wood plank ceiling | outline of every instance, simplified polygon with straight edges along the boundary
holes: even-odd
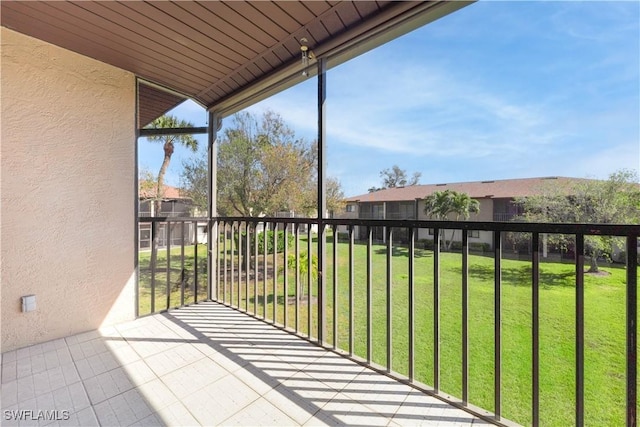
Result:
[[[243,107],[242,100],[258,96],[265,97],[276,83],[289,79],[289,85],[301,80],[300,46],[303,36],[316,56],[324,55],[328,57],[335,51],[343,50],[361,40],[368,40],[367,50],[398,35],[414,28],[460,8],[469,2],[400,2],[382,1],[79,1],[1,1],[0,25],[126,70],[153,84],[140,87],[140,126],[145,125],[189,96],[207,108],[218,108],[227,115]],[[159,88],[171,89],[166,93]],[[343,60],[355,55],[345,55]]]

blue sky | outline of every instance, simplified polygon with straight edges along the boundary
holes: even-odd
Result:
[[[347,197],[367,192],[368,187],[380,185],[379,171],[396,164],[410,173],[422,172],[421,184],[546,176],[604,177],[621,168],[640,170],[640,2],[505,2],[481,1],[328,71],[327,114],[328,174],[339,178]],[[316,138],[316,79],[311,79],[248,109],[259,114],[269,108],[279,113],[298,135],[310,140]],[[140,167],[156,173],[162,161],[162,147],[142,141],[139,145]],[[173,113],[201,126],[206,123],[206,113],[193,102],[180,105]],[[176,149],[166,183],[178,186],[182,161],[192,154]]]

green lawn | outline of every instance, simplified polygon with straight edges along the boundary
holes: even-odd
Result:
[[[170,292],[169,308],[181,306],[182,290],[182,284],[184,280],[184,298],[185,304],[194,303],[195,274],[194,265],[194,246],[184,246],[184,258],[180,247],[172,248],[170,252],[169,286]],[[151,272],[150,265],[151,251],[140,251],[139,256],[139,287],[138,291],[139,303],[139,315],[151,314]],[[155,312],[167,309],[167,249],[160,249],[158,253],[156,265],[155,286]],[[200,244],[197,250],[198,300],[204,300],[207,296],[207,246]]]
[[[585,377],[585,418],[587,425],[624,425],[625,370],[625,270],[620,268],[605,268],[610,276],[585,276]],[[541,263],[540,311],[540,425],[564,426],[573,424],[575,393],[575,273],[573,264]],[[531,423],[531,268],[529,262],[504,259],[502,264],[502,413],[504,417],[526,425]],[[494,295],[493,258],[471,254],[469,258],[469,318],[470,334],[469,399],[475,405],[493,411],[493,331]],[[461,255],[442,252],[440,266],[440,389],[454,396],[461,397]],[[415,376],[418,381],[433,385],[433,252],[417,249],[415,257]],[[283,324],[285,312],[283,254],[267,255],[267,279],[259,273],[255,299],[253,277],[248,282],[249,296],[246,300],[247,280],[234,274],[232,291],[231,271],[227,271],[227,286],[218,290],[236,306],[240,289],[240,307],[253,311],[255,302],[258,315],[273,319],[275,310],[277,322]],[[406,248],[397,247],[392,256],[392,369],[402,374],[408,374],[408,260]],[[372,252],[373,362],[386,365],[386,246],[374,245]],[[366,357],[366,245],[354,246],[354,354]],[[340,243],[337,249],[337,291],[338,347],[348,350],[348,265],[348,245]],[[333,342],[333,247],[330,242],[327,246],[327,342]],[[312,301],[310,322],[306,297],[299,304],[298,330],[303,334],[317,335],[315,297]],[[294,273],[288,270],[287,325],[295,328]],[[156,311],[166,306],[166,276],[164,272],[157,275],[164,289],[156,303]],[[140,298],[141,306],[150,299],[147,286],[142,284]],[[272,275],[274,259],[278,276],[275,299]],[[175,263],[181,261],[172,250],[172,271],[182,271]],[[174,290],[170,300],[179,302],[179,290]],[[306,238],[300,238],[301,251],[307,251]],[[166,268],[166,260],[160,253],[159,268]],[[227,245],[227,266],[231,264],[231,251]],[[148,255],[141,255],[141,269],[148,260]],[[264,260],[259,255],[257,262],[261,273]],[[317,283],[312,283],[312,295],[317,295]],[[198,261],[206,273],[205,258]],[[236,270],[239,262],[236,255],[233,260]],[[199,257],[207,252],[199,247]],[[252,268],[256,260],[252,258],[248,264]],[[207,278],[202,277],[202,292]]]

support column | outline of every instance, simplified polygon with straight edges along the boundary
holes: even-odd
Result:
[[[383,202],[383,212],[382,219],[386,220],[387,219],[387,215],[386,202]],[[387,226],[383,227],[383,243],[386,244],[387,242]]]
[[[317,63],[318,67],[317,79],[318,85],[318,94],[317,98],[318,108],[318,161],[317,204],[318,242],[318,338],[319,344],[324,344],[326,337],[326,309],[325,305],[326,287],[326,279],[324,275],[326,268],[325,249],[326,251],[326,237],[324,220],[326,213],[326,117],[325,111],[326,89],[326,58],[319,58]]]
[[[208,117],[208,141],[207,145],[208,149],[208,207],[207,246],[208,250],[207,265],[207,299],[212,301],[217,294],[216,284],[217,282],[216,278],[217,272],[215,268],[215,257],[218,253],[218,232],[217,223],[213,222],[217,215],[217,146],[216,142],[217,134],[221,127],[222,121],[220,116],[213,112],[209,112]]]

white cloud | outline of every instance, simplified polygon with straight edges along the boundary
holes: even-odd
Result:
[[[396,163],[410,171],[423,171],[423,182],[550,175],[604,176],[621,167],[638,168],[638,103],[638,42],[622,44],[615,42],[626,34],[638,34],[638,17],[621,14],[628,6],[612,8],[610,3],[593,4],[584,12],[580,5],[570,5],[571,13],[558,12],[550,23],[553,11],[568,5],[554,3],[515,5],[500,3],[467,8],[446,20],[466,23],[470,34],[507,34],[505,42],[497,35],[488,38],[489,46],[477,44],[466,32],[458,37],[459,26],[447,27],[444,19],[434,24],[432,33],[428,27],[329,71],[327,105],[329,150],[339,156],[337,173],[355,181],[353,189],[377,184],[379,170]],[[301,87],[295,87],[252,108],[257,112],[268,107],[278,112],[299,133],[310,139],[317,136],[315,79],[310,79]],[[583,37],[598,37],[600,48],[596,51],[585,45]],[[606,13],[605,26],[598,25],[598,12]],[[536,13],[524,17],[522,10]],[[493,17],[483,24],[482,16]]]

